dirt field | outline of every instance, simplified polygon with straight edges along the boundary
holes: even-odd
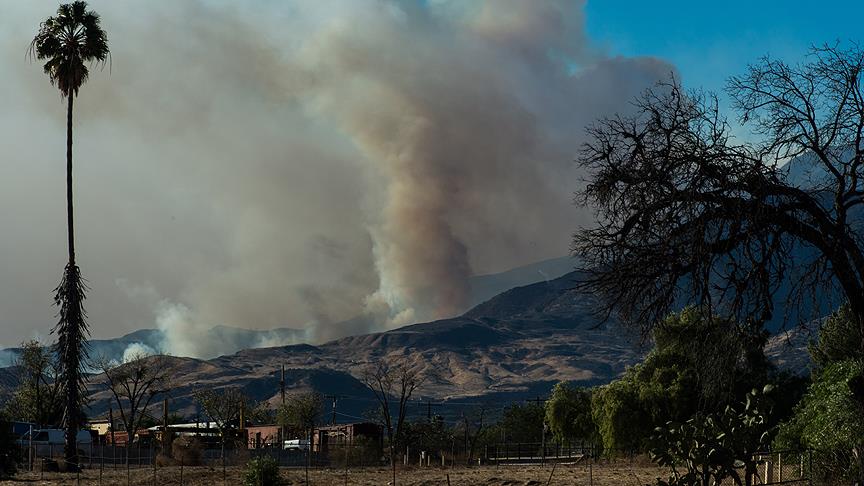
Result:
[[[552,466],[501,466],[501,468],[485,467],[449,469],[433,468],[400,469],[397,474],[397,484],[408,486],[430,486],[447,485],[448,474],[451,485],[516,486],[544,486],[553,472]],[[658,469],[645,465],[613,464],[602,464],[591,466],[556,466],[550,485],[590,485],[593,478],[593,486],[640,486],[649,483],[662,474]],[[205,467],[187,468],[183,471],[183,485],[194,486],[241,485],[241,469],[229,468],[223,481],[222,469]],[[45,473],[43,480],[38,472],[19,474],[15,481],[0,482],[4,485],[79,485],[76,475],[63,475],[56,473]],[[385,468],[349,469],[347,485],[378,486],[390,484],[391,472]],[[87,470],[81,474],[80,485],[127,485],[126,470],[104,470],[100,484],[98,470]],[[310,483],[314,485],[345,485],[345,470],[312,470],[310,474]],[[175,467],[157,469],[155,485],[180,485],[180,469]],[[153,469],[131,470],[129,485],[141,486],[154,484]],[[288,485],[301,485],[305,483],[303,470],[283,470],[283,475]]]

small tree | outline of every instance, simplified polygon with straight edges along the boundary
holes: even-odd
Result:
[[[864,378],[864,363],[860,358],[828,363],[816,375],[806,394],[796,407],[793,417],[782,425],[776,441],[777,447],[790,448],[806,447],[817,451],[818,466],[827,477],[850,479],[856,478],[864,484],[864,403],[856,392],[861,392],[858,386]]]
[[[543,430],[545,422],[545,407],[536,401],[524,403],[515,403],[508,406],[504,409],[503,414],[499,423],[499,427],[503,428],[506,435],[507,440],[511,442],[541,442],[543,435]]]
[[[599,433],[591,415],[591,403],[592,389],[579,387],[563,382],[555,386],[550,397],[545,406],[545,419],[555,437],[558,441],[568,441],[576,439],[588,442],[595,446],[599,439]]]
[[[244,421],[246,417],[256,417],[262,413],[262,405],[249,399],[239,388],[232,387],[220,389],[205,389],[195,393],[195,398],[206,417],[215,424],[220,434],[221,454],[223,470],[225,466],[225,449],[228,439],[237,440],[235,432],[241,425],[241,417]]]
[[[852,359],[856,359],[861,356],[860,345],[863,339],[860,328],[850,310],[849,306],[845,304],[825,319],[820,326],[818,337],[815,341],[811,341],[808,346],[808,353],[817,372],[832,363]]]
[[[9,416],[16,419],[35,423],[40,427],[53,427],[61,424],[63,417],[63,382],[59,379],[61,367],[55,351],[35,340],[22,343],[22,353],[17,357],[14,363],[19,375],[19,384],[12,397],[6,406]]]
[[[127,445],[132,443],[136,432],[140,427],[147,414],[147,410],[156,395],[164,394],[170,387],[170,380],[172,372],[169,360],[164,356],[148,356],[142,353],[138,353],[128,358],[125,362],[121,363],[102,358],[97,362],[104,375],[106,384],[117,406],[121,421],[127,434]]]
[[[461,412],[460,421],[461,432],[464,438],[464,442],[466,454],[466,460],[469,464],[472,462],[478,443],[482,437],[488,425],[486,418],[488,408],[484,403],[477,407]]]
[[[312,392],[290,395],[287,400],[277,411],[277,420],[280,426],[286,429],[300,430],[309,441],[309,448],[307,451],[305,469],[306,479],[306,483],[309,484],[309,470],[313,441],[314,428],[319,422],[323,408],[323,397],[318,393]]]
[[[404,361],[399,361],[389,364],[382,361],[365,372],[361,379],[362,383],[372,392],[378,405],[378,410],[388,436],[389,453],[392,471],[393,485],[396,486],[396,447],[402,437],[408,402],[414,392],[420,385],[422,381],[417,371]],[[395,416],[392,408],[395,407]]]

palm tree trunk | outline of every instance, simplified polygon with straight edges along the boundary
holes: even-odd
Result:
[[[79,427],[80,383],[79,369],[80,365],[80,351],[77,336],[81,331],[80,301],[77,290],[78,282],[76,277],[73,282],[68,282],[70,276],[77,273],[74,269],[75,265],[74,246],[72,188],[72,145],[73,123],[73,107],[74,93],[69,93],[68,99],[67,126],[67,223],[69,246],[69,261],[66,267],[67,292],[66,298],[69,310],[67,314],[67,329],[65,339],[65,345],[61,351],[66,369],[65,373],[66,401],[66,428],[64,453],[67,467],[78,468],[77,440],[76,436]]]
[[[68,238],[69,264],[74,266],[75,262],[74,236],[73,213],[73,187],[72,164],[73,128],[73,107],[74,93],[70,93],[68,97],[67,128],[67,224]]]

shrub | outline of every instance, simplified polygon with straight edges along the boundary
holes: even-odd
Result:
[[[780,427],[780,432],[774,442],[775,448],[811,448],[819,452],[814,457],[814,473],[824,477],[851,479],[859,475],[860,466],[857,462],[856,456],[864,441],[864,413],[849,384],[864,374],[864,362],[856,359],[831,363],[824,367],[815,378],[803,400],[796,406],[794,416]]]
[[[193,438],[185,436],[181,436],[174,440],[171,445],[171,454],[177,464],[181,463],[190,466],[198,466],[203,464],[202,459],[202,444],[197,440]]]
[[[17,459],[18,450],[13,438],[11,426],[9,422],[0,417],[0,478],[10,477],[16,473],[17,467],[16,463]]]
[[[248,462],[244,473],[244,485],[249,486],[275,486],[283,484],[277,461],[271,457],[267,456],[263,456],[252,459]]]
[[[745,402],[736,407],[727,406],[723,412],[694,417],[683,423],[670,423],[665,427],[658,427],[652,439],[651,458],[657,465],[670,469],[669,481],[657,480],[657,486],[696,486],[702,484],[723,484],[725,480],[731,478],[735,484],[751,484],[757,472],[756,453],[764,449],[768,442],[769,432],[768,418],[772,405],[766,396],[771,390],[769,385],[761,391],[754,389],[747,396]]]

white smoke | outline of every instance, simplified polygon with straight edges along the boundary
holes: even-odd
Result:
[[[264,329],[288,327],[298,331],[257,338],[264,345],[316,341],[459,313],[468,305],[468,278],[567,253],[571,231],[591,217],[570,204],[582,176],[573,163],[586,124],[605,114],[626,110],[631,97],[671,71],[669,64],[650,58],[630,59],[605,55],[584,33],[584,2],[568,0],[373,0],[210,2],[152,2],[143,10],[125,2],[91,0],[109,34],[113,61],[110,72],[94,70],[76,102],[76,231],[80,265],[92,288],[87,304],[94,336],[104,337],[155,325],[165,333],[165,353],[206,357],[235,351],[242,336],[218,327]],[[7,341],[33,328],[49,329],[54,319],[49,297],[64,262],[64,107],[37,65],[26,65],[21,56],[40,21],[57,7],[55,2],[4,2],[0,25],[0,54],[10,69],[0,70],[0,92],[14,93],[0,114],[0,132],[16,142],[7,163],[0,166],[0,224],[11,230],[0,242],[3,274],[21,277],[0,281],[3,338]],[[26,217],[14,209],[28,201]]]
[[[137,342],[129,345],[125,349],[121,358],[121,363],[126,363],[134,359],[159,354],[155,349],[143,343]]]

